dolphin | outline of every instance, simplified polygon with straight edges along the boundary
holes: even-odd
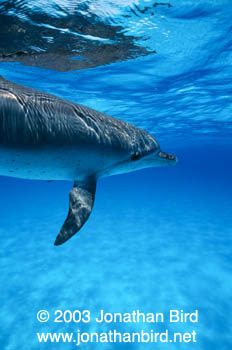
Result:
[[[144,168],[157,166],[172,165],[177,162],[177,158],[161,150],[159,145],[155,138],[147,132],[121,120],[109,116],[87,107],[7,80],[0,76],[0,175],[29,179],[52,180],[68,180],[75,181],[69,195],[69,209],[67,217],[56,239],[54,244],[59,245],[65,242],[81,229],[91,213],[94,203],[97,180],[102,177],[129,172]]]

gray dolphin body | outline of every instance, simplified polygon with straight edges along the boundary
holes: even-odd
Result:
[[[69,195],[69,210],[68,215],[55,241],[55,245],[62,244],[79,231],[90,215],[94,202],[97,181],[100,177],[133,171],[139,169],[149,167],[176,164],[176,157],[161,151],[157,141],[148,133],[128,123],[101,113],[89,108],[6,80],[0,76],[0,175],[29,179],[56,180],[74,180],[74,185]]]

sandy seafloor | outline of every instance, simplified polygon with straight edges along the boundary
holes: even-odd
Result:
[[[131,332],[139,329],[160,331],[167,328],[171,331],[190,332],[194,329],[197,333],[197,343],[174,344],[113,344],[114,349],[171,349],[212,349],[216,343],[220,345],[219,349],[230,349],[231,339],[230,299],[231,291],[231,189],[230,185],[231,169],[224,160],[229,158],[230,149],[222,145],[213,156],[210,152],[212,145],[208,145],[204,152],[199,149],[176,150],[179,156],[179,164],[174,167],[150,169],[131,174],[111,177],[100,181],[98,186],[95,207],[91,217],[80,233],[66,244],[55,248],[53,242],[67,210],[67,195],[72,183],[50,183],[1,178],[2,195],[1,208],[1,284],[2,288],[1,297],[2,336],[1,345],[3,349],[71,349],[76,348],[74,344],[37,344],[36,332],[83,331],[95,331],[102,332],[112,329]],[[170,308],[192,312],[199,309],[199,322],[194,324],[169,324],[168,322],[150,325],[136,324],[117,324],[103,325],[92,322],[85,325],[52,323],[40,324],[36,319],[36,312],[41,309],[47,309],[51,314],[57,309],[90,309],[93,316],[97,316],[102,308],[107,312],[130,312],[138,309],[143,312],[162,312],[167,314]],[[112,344],[82,344],[81,349],[105,349],[112,348]]]

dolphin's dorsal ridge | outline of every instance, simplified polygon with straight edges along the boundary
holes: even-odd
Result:
[[[69,239],[76,233],[77,233],[88,219],[93,207],[94,203],[96,187],[96,181],[93,177],[89,177],[79,182],[75,181],[72,189],[69,194],[69,210],[68,215],[55,241],[54,245],[61,245]]]

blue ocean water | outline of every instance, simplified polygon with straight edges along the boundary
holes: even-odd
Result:
[[[22,23],[41,18],[40,26],[44,25],[45,15],[51,18],[66,18],[70,15],[91,18],[100,26],[107,25],[124,35],[122,41],[132,37],[137,46],[137,54],[79,70],[56,70],[15,60],[5,60],[0,63],[0,74],[7,79],[66,98],[130,122],[148,131],[156,137],[163,150],[179,156],[177,166],[141,170],[137,172],[104,178],[99,181],[94,209],[89,220],[79,233],[64,245],[54,248],[53,242],[66,216],[68,208],[68,193],[73,183],[33,181],[0,177],[1,198],[0,202],[1,290],[1,350],[65,349],[69,350],[77,348],[74,343],[38,343],[36,332],[74,332],[78,329],[87,332],[102,332],[112,329],[128,332],[153,329],[197,333],[197,343],[115,344],[81,344],[82,349],[185,349],[207,350],[212,349],[229,350],[232,346],[231,298],[232,282],[231,240],[232,222],[231,195],[232,110],[231,93],[231,21],[232,7],[230,1],[174,1],[164,4],[151,1],[80,1],[74,2],[50,1],[46,7],[42,0],[38,2],[16,1],[14,11],[8,7],[11,2],[1,1],[2,12],[20,19]],[[163,312],[166,316],[171,308],[188,312],[199,310],[199,323],[159,324],[95,324],[54,323],[52,315],[57,310],[90,309],[94,318],[102,308],[107,312],[129,312],[136,310],[147,312]],[[37,311],[47,309],[52,314],[48,323],[39,323],[36,318]],[[91,37],[91,45],[102,54],[102,47]],[[103,38],[114,41],[114,36],[107,37]],[[146,49],[141,55],[138,47]],[[82,52],[76,57],[86,57]]]

